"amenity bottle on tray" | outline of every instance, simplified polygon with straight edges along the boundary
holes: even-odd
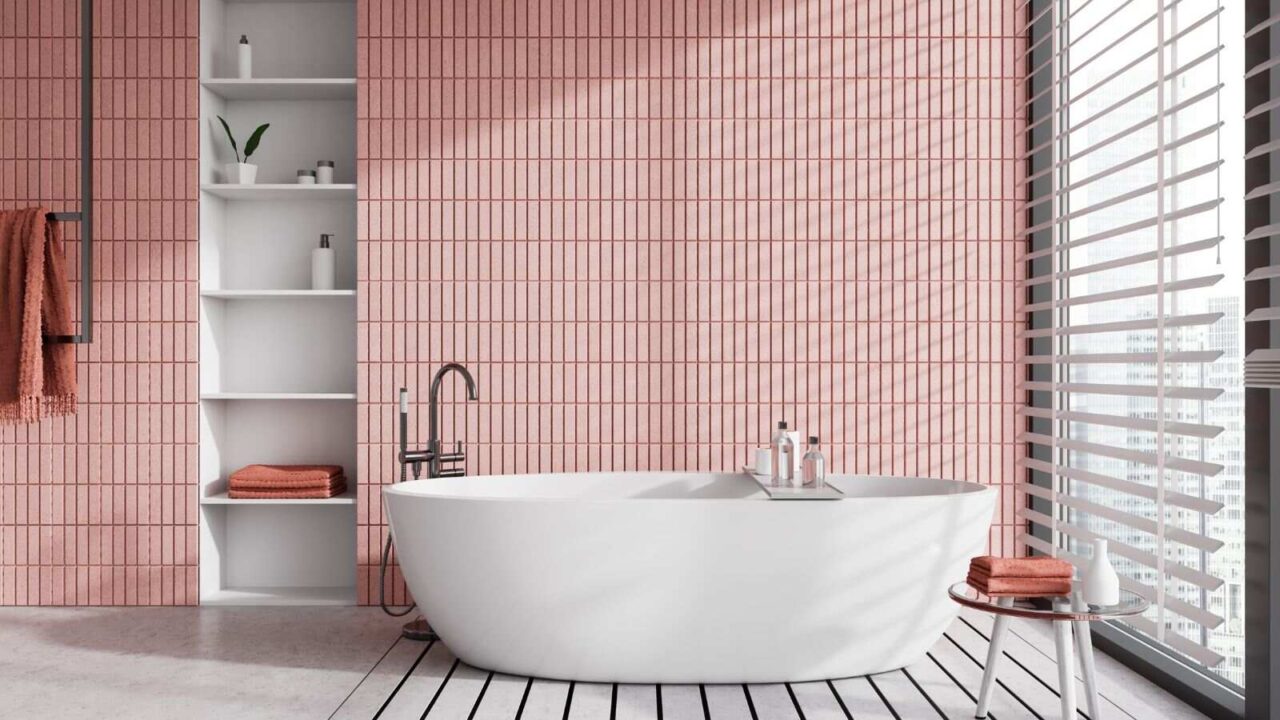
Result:
[[[795,446],[788,434],[786,421],[779,421],[778,428],[771,442],[772,460],[772,473],[771,484],[776,487],[783,487],[791,485],[795,472]]]
[[[825,458],[819,449],[819,440],[817,436],[809,436],[808,441],[808,451],[804,454],[802,462],[802,486],[811,489],[823,489],[825,485]]]

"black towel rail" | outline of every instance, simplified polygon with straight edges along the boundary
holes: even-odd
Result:
[[[80,172],[81,210],[77,212],[49,212],[47,218],[62,222],[81,222],[80,279],[80,333],[71,335],[45,335],[45,341],[59,343],[87,344],[92,342],[93,318],[92,296],[93,284],[92,261],[92,179],[93,141],[92,106],[93,58],[93,0],[80,0],[81,35],[81,95],[80,141],[81,149]]]

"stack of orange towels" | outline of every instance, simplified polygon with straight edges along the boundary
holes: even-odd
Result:
[[[1070,594],[1074,567],[1064,560],[1043,556],[1020,558],[1005,558],[989,556],[972,558],[967,578],[968,584],[981,592],[991,596],[1036,597],[1041,596],[1064,596]]]
[[[346,481],[342,465],[280,465],[252,464],[231,473],[229,480],[229,497],[233,499],[320,499],[334,497],[346,492]]]

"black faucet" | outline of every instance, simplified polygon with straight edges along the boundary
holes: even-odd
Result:
[[[412,466],[415,479],[421,475],[421,464],[427,463],[429,478],[465,476],[465,467],[443,467],[441,466],[465,463],[465,456],[459,441],[455,446],[455,452],[441,454],[439,432],[439,390],[445,376],[451,372],[457,372],[462,375],[467,385],[468,400],[474,401],[478,399],[476,383],[467,369],[458,363],[448,363],[437,371],[430,386],[429,401],[429,441],[426,449],[412,450],[407,449],[408,391],[404,388],[400,388],[400,453],[399,460],[402,466],[402,479],[404,466]]]

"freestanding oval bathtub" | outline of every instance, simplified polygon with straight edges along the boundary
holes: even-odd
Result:
[[[836,477],[830,481],[847,495],[836,501],[769,501],[746,474],[602,473],[448,478],[401,483],[383,489],[401,569],[420,608],[451,651],[470,665],[511,674],[584,681],[648,683],[726,683],[800,681],[845,677],[895,669],[921,659],[958,613],[945,588],[965,576],[968,558],[983,551],[994,508],[995,490],[978,484],[918,478]]]

